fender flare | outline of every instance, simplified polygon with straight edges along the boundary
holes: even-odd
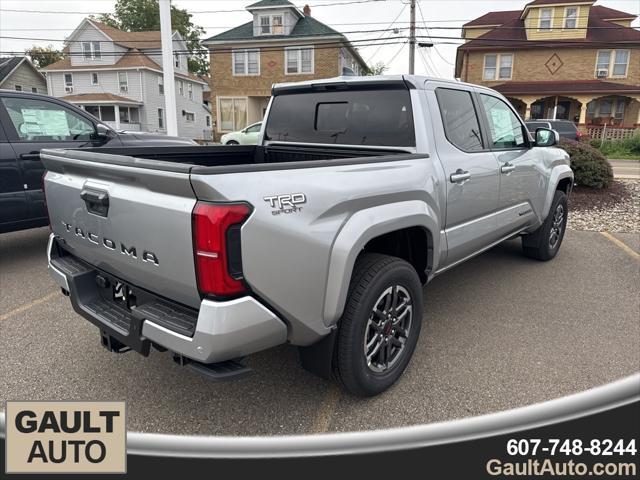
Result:
[[[396,230],[412,227],[421,227],[427,229],[431,234],[433,245],[433,266],[437,266],[439,261],[440,243],[439,227],[436,220],[438,217],[434,210],[424,201],[412,200],[376,206],[359,211],[352,215],[340,230],[333,244],[331,251],[325,293],[323,320],[327,327],[334,325],[343,313],[355,260],[364,247],[371,239]]]
[[[560,181],[566,178],[574,179],[574,175],[569,165],[559,165],[554,167],[551,173],[549,182],[542,211],[543,216],[540,220],[544,221],[548,215],[555,192]]]

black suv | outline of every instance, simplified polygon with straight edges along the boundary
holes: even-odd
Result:
[[[48,225],[42,182],[44,168],[39,157],[39,151],[44,148],[87,148],[103,146],[159,146],[196,145],[193,140],[156,134],[116,132],[85,111],[67,102],[49,96],[23,92],[0,90],[0,233]]]
[[[535,134],[536,128],[548,128],[557,131],[560,136],[561,137],[577,141],[579,141],[586,135],[579,131],[574,122],[566,120],[540,119],[538,120],[530,120],[525,122],[525,124],[530,133]]]

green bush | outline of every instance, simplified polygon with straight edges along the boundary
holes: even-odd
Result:
[[[600,189],[609,187],[613,180],[613,172],[611,166],[605,157],[599,150],[584,142],[578,142],[562,138],[558,146],[563,149],[569,154],[571,161],[571,167],[574,173],[575,181],[577,185]]]
[[[640,158],[640,133],[629,138],[618,140],[607,140],[601,144],[602,146],[598,145],[598,147],[603,154],[610,158],[619,158],[623,159],[628,158]]]

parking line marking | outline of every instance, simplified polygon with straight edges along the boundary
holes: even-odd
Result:
[[[607,232],[600,232],[603,236],[609,240],[635,259],[640,260],[640,254],[623,242],[609,233]]]
[[[29,303],[16,308],[12,310],[5,314],[0,315],[0,321],[3,321],[17,314],[21,313],[30,309],[53,298],[54,296],[58,295],[57,290],[45,296],[35,300]]]
[[[329,385],[327,393],[319,409],[318,414],[315,419],[309,432],[315,434],[322,433],[326,433],[327,431],[337,403],[340,397],[340,391],[336,385]]]

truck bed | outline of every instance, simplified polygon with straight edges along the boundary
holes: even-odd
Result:
[[[215,145],[213,146],[144,147],[109,147],[87,148],[80,150],[59,150],[46,152],[61,157],[68,157],[76,160],[123,165],[182,173],[205,174],[209,173],[230,172],[229,167],[234,171],[249,171],[270,169],[321,166],[332,160],[354,163],[384,161],[389,161],[389,156],[412,155],[403,149],[380,149],[365,147],[278,145],[261,146]]]

